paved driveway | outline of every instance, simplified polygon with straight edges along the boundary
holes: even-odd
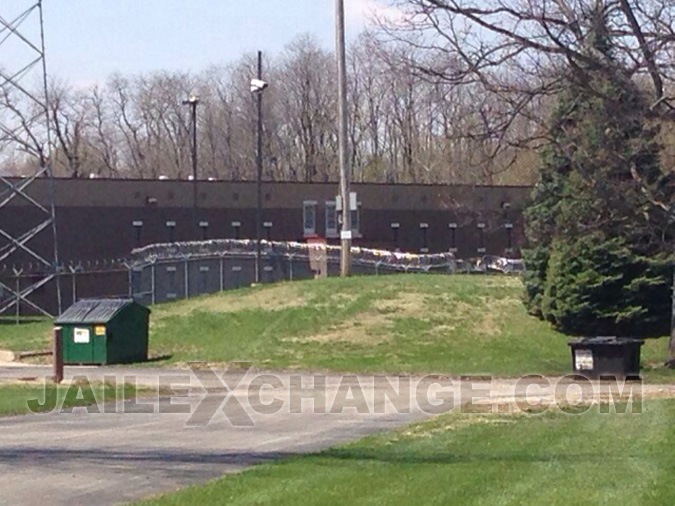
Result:
[[[189,413],[158,413],[173,410],[165,392],[142,400],[101,407],[100,411],[118,409],[118,413],[89,414],[81,407],[71,413],[58,413],[0,418],[0,505],[73,505],[114,504],[177,488],[239,470],[256,463],[292,454],[312,452],[377,431],[389,429],[426,416],[417,408],[400,415],[390,406],[378,414],[357,413],[355,409],[345,409],[343,413],[315,413],[311,401],[295,399],[303,408],[300,413],[292,413],[290,387],[272,391],[272,386],[251,390],[250,385],[259,374],[249,374],[227,398],[231,405],[223,403],[223,393],[228,391],[215,377],[207,376],[204,380],[210,391],[207,397],[203,388],[194,388],[189,397],[173,398],[172,403],[190,404],[192,412],[212,399],[214,408],[222,403],[226,407],[205,424],[214,409],[208,409],[196,422]],[[110,368],[67,368],[67,378],[85,375],[98,382],[104,375],[133,375],[146,387],[157,384],[159,375],[174,376],[174,383],[184,384],[188,372],[177,370]],[[48,373],[48,369],[32,367],[10,368],[0,368],[0,380],[40,377]],[[251,408],[251,397],[263,404],[280,401],[285,405],[277,413],[260,413]],[[337,376],[326,377],[327,397],[335,396],[341,379]],[[378,386],[364,383],[363,392],[368,398]],[[311,386],[313,379],[307,374],[298,375],[304,386]],[[327,411],[352,402],[327,402]],[[238,379],[237,374],[224,375],[232,387]],[[290,375],[278,375],[282,383],[291,384]],[[257,411],[266,411],[265,405],[257,405]],[[233,399],[244,408],[243,413],[235,404]],[[151,408],[154,413],[138,413]]]

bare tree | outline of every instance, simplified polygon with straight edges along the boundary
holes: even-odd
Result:
[[[349,52],[349,128],[353,173],[356,181],[499,184],[532,182],[532,164],[513,145],[538,132],[529,114],[536,116],[542,111],[541,100],[533,97],[531,106],[518,108],[518,117],[511,120],[511,103],[498,95],[477,78],[461,80],[447,77],[460,60],[448,52],[435,54],[406,42],[390,43],[372,33],[366,33],[353,42]],[[186,177],[190,172],[190,146],[188,110],[180,104],[193,90],[202,98],[198,116],[198,146],[201,176],[245,180],[255,177],[254,156],[255,109],[248,82],[255,71],[254,55],[245,55],[232,64],[198,73],[163,72],[133,76],[112,75],[105,86],[76,91],[63,83],[53,87],[51,119],[56,132],[58,174],[80,177],[91,175],[107,177]],[[265,74],[272,85],[264,95],[264,176],[269,179],[309,181],[335,180],[337,173],[336,95],[333,56],[309,36],[299,37],[265,63]],[[39,153],[42,127],[23,103],[11,104],[32,128],[33,135],[6,142],[5,159],[12,158],[17,168],[26,163],[25,152]],[[517,72],[500,70],[489,77],[505,84]],[[9,144],[23,148],[10,157]]]
[[[119,132],[114,127],[114,123],[110,106],[110,102],[106,97],[105,92],[97,86],[91,89],[88,99],[92,108],[92,119],[94,132],[92,138],[92,147],[96,153],[97,162],[91,173],[95,174],[98,176],[115,177],[120,174],[120,158],[118,149],[115,148],[120,142]]]
[[[283,64],[278,67],[273,81],[279,89],[277,115],[286,118],[286,150],[284,161],[289,167],[291,173],[299,174],[302,180],[308,181],[336,179],[336,98],[333,60],[310,36],[302,36],[287,46],[283,60]]]
[[[55,176],[63,175],[76,178],[86,176],[88,162],[91,153],[87,137],[88,123],[90,119],[89,114],[91,110],[90,103],[83,94],[75,91],[65,83],[52,82],[49,91],[50,99],[49,104],[52,127],[55,136],[56,150],[53,159],[53,172]]]
[[[47,113],[42,103],[27,94],[19,92],[16,88],[9,86],[1,86],[0,91],[0,114],[3,118],[0,122],[0,148],[6,171],[30,176],[36,172],[35,168],[45,166],[49,154],[46,131]]]
[[[602,36],[610,40],[615,52],[615,59],[620,62],[626,75],[648,88],[653,100],[653,109],[669,113],[672,109],[667,83],[673,83],[671,59],[675,42],[673,27],[675,4],[667,0],[650,0],[638,2],[630,0],[394,0],[395,4],[407,13],[402,24],[386,24],[382,27],[392,39],[415,48],[426,55],[424,60],[415,62],[416,70],[430,78],[455,85],[476,86],[496,97],[504,107],[481,125],[485,136],[495,138],[497,147],[518,146],[524,141],[518,136],[509,137],[508,132],[516,126],[518,118],[545,119],[535,114],[542,99],[555,94],[563,83],[561,74],[581,81],[590,79],[593,72],[604,69],[611,72],[611,66],[602,53],[594,49],[593,37]],[[608,21],[607,34],[596,31],[600,19]],[[567,71],[570,67],[575,71],[572,76]]]

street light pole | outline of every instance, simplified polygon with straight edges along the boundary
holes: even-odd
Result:
[[[350,172],[349,168],[347,138],[348,134],[347,113],[347,86],[346,65],[345,22],[344,0],[336,0],[336,48],[338,79],[339,133],[340,192],[342,204],[341,249],[341,276],[345,277],[350,275],[351,269],[351,251],[352,237],[350,203]]]
[[[191,152],[192,169],[193,189],[193,206],[195,210],[198,206],[197,193],[197,174],[198,170],[197,147],[197,106],[199,102],[199,98],[193,94],[186,100],[182,103],[191,107],[191,129],[192,133]]]
[[[261,238],[262,232],[261,228],[262,212],[262,183],[263,161],[262,147],[263,127],[262,94],[262,90],[256,93],[257,105],[257,115],[256,164],[257,168],[256,185],[257,196],[256,197],[256,257],[255,280],[258,284],[261,279]],[[258,51],[257,70],[257,79],[262,82],[262,51]]]

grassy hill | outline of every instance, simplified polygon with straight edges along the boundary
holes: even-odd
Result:
[[[154,306],[151,320],[151,353],[171,355],[170,362],[204,361],[215,362],[247,360],[262,368],[295,368],[368,371],[445,372],[455,374],[474,374],[487,373],[507,375],[535,372],[552,374],[570,372],[570,360],[566,337],[556,332],[547,324],[527,315],[521,302],[522,286],[518,277],[470,275],[428,275],[410,274],[373,277],[334,278],[283,283],[247,288]],[[49,331],[49,322],[19,326],[1,325],[0,348],[25,349],[44,343]],[[649,366],[663,363],[666,347],[665,340],[654,340],[644,347],[644,360]]]
[[[153,349],[172,354],[175,361],[208,360],[215,361],[252,360],[257,366],[323,368],[337,370],[411,371],[512,374],[521,371],[524,366],[530,371],[565,371],[569,366],[566,339],[535,319],[528,318],[520,301],[521,285],[517,278],[490,276],[399,275],[376,277],[333,278],[259,287],[158,306],[153,314]]]

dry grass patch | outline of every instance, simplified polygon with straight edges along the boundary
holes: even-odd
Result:
[[[375,345],[389,340],[392,334],[394,319],[401,317],[417,317],[434,315],[425,298],[424,294],[411,292],[398,294],[395,298],[385,298],[375,301],[370,309],[359,314],[352,319],[341,324],[330,328],[326,331],[306,338],[292,338],[284,341],[291,342],[318,342],[322,343],[343,342],[356,344]],[[341,300],[348,299],[344,294],[338,294]]]
[[[326,331],[303,339],[294,338],[292,342],[319,342],[323,343],[340,342],[369,345],[375,345],[388,341],[393,333],[393,326],[397,318],[413,318],[425,321],[434,320],[432,335],[436,337],[444,337],[462,327],[470,329],[479,336],[497,336],[502,333],[501,322],[503,316],[522,303],[516,298],[492,299],[480,296],[481,305],[469,304],[449,294],[431,295],[415,291],[398,293],[394,298],[382,298],[375,301],[370,308],[347,322],[330,328]],[[330,298],[332,303],[336,297],[343,304],[353,299],[349,294],[336,294]],[[513,281],[494,280],[490,282],[495,286],[502,286]]]
[[[445,336],[450,332],[454,332],[460,327],[465,327],[470,329],[479,335],[492,336],[501,334],[500,315],[493,313],[482,307],[477,307],[462,301],[456,300],[446,305],[442,312],[435,313],[435,316],[441,319],[442,323],[435,325],[432,333],[437,336],[441,335]]]
[[[508,424],[517,423],[518,418],[513,416],[504,416],[485,414],[479,411],[475,411],[469,416],[438,416],[434,421],[410,426],[398,433],[401,437],[393,438],[393,441],[421,439],[426,438],[432,438],[440,434],[456,431],[478,424]],[[471,411],[465,410],[465,413]]]
[[[165,318],[177,316],[185,316],[195,311],[201,311],[215,313],[224,313],[255,309],[276,310],[302,306],[306,304],[307,300],[297,285],[290,283],[279,283],[281,284],[262,287],[257,287],[246,293],[236,292],[225,292],[217,297],[201,297],[191,300],[183,301],[179,304],[167,304],[153,308],[153,319],[158,320]]]
[[[508,276],[496,275],[492,276],[488,275],[489,276],[484,276],[481,280],[482,287],[494,288],[498,287],[503,288],[522,288],[522,283],[521,279],[517,276]]]
[[[388,316],[372,312],[368,312],[360,315],[355,319],[321,333],[311,336],[303,341],[324,343],[337,342],[343,342],[355,344],[360,344],[375,345],[387,341],[391,335],[385,329],[390,325],[391,321]]]
[[[502,323],[506,315],[519,308],[521,304],[520,300],[513,298],[492,299],[485,296],[478,297],[482,304],[470,304],[449,296],[436,299],[434,316],[442,321],[434,326],[433,335],[445,335],[456,330],[461,326],[481,336],[497,336],[502,334]]]
[[[426,314],[432,315],[434,312],[425,295],[421,293],[411,292],[397,294],[395,298],[381,299],[377,300],[373,305],[374,309],[382,313],[394,313],[399,316],[423,316]]]

